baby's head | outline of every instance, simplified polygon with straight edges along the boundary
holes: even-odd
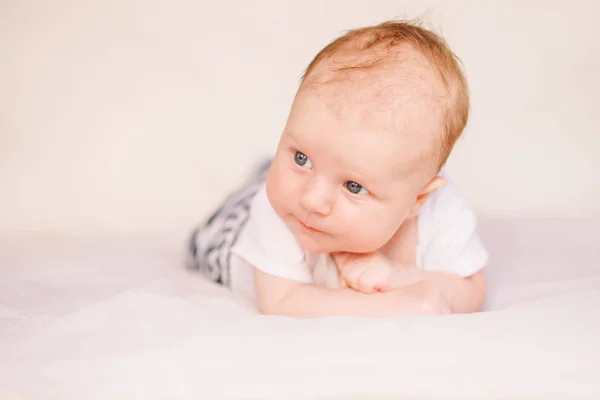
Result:
[[[294,101],[267,179],[267,193],[272,206],[307,251],[318,253],[327,253],[340,251],[369,252],[381,248],[407,219],[415,217],[423,203],[444,181],[438,174],[467,123],[469,104],[467,84],[455,56],[440,37],[414,24],[402,22],[388,22],[381,25],[350,31],[324,48],[308,66]]]

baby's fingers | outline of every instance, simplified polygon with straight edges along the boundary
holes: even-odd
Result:
[[[373,293],[373,292],[390,290],[389,280],[390,278],[390,268],[377,267],[373,267],[368,269],[359,277],[357,285],[360,291],[367,293]]]
[[[356,290],[362,291],[359,286],[360,277],[368,268],[362,265],[350,265],[341,270],[341,275],[342,281],[346,283],[347,287],[350,287]]]
[[[372,293],[380,290],[384,290],[387,286],[388,280],[388,275],[387,268],[381,268],[370,266],[352,266],[343,271],[342,276],[349,286],[363,293]]]

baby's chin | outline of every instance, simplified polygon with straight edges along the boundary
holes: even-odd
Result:
[[[321,239],[314,237],[306,236],[299,234],[300,235],[295,235],[296,239],[304,251],[315,254],[326,254],[343,252],[360,253],[367,253],[375,250],[371,249],[367,249],[354,245],[346,243],[341,243],[331,239],[334,238],[321,238]]]
[[[331,243],[326,243],[329,241],[323,239],[319,240],[318,238],[305,235],[301,233],[299,234],[295,234],[296,239],[304,251],[311,253],[317,254],[326,253],[330,253],[338,251],[336,247],[331,245]]]

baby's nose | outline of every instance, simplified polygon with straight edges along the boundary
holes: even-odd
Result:
[[[325,216],[331,214],[331,202],[328,184],[318,179],[313,179],[306,189],[300,200],[300,202],[303,208],[310,212],[320,214]]]

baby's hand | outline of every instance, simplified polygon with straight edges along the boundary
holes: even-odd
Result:
[[[341,284],[342,287],[350,287],[364,293],[372,293],[378,291],[388,291],[423,281],[425,272],[415,267],[401,266],[395,265],[388,259],[379,252],[360,254],[352,253],[336,253],[331,255],[340,272]]]
[[[364,293],[371,293],[379,291],[395,291],[394,297],[397,301],[397,307],[403,315],[438,315],[451,313],[451,309],[443,292],[435,280],[426,279],[426,272],[414,267],[406,267],[393,265],[391,261],[378,252],[365,254],[343,253],[330,254],[340,271],[341,287],[349,287]]]
[[[364,293],[371,293],[379,291],[389,291],[403,285],[403,280],[402,273],[394,267],[386,257],[377,252],[364,254],[346,253],[336,253],[331,255],[336,264],[340,272],[342,287],[350,287]]]

